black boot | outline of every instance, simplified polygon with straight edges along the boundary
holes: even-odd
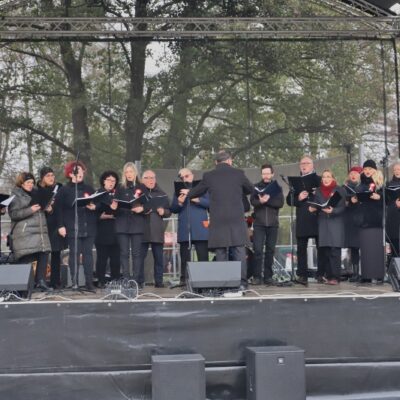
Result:
[[[36,286],[39,289],[44,292],[50,292],[54,290],[51,287],[47,286],[46,282],[42,279],[43,280],[39,280]]]
[[[350,276],[349,282],[355,283],[356,282],[360,282],[359,265],[360,264],[353,264],[353,273],[351,278]]]

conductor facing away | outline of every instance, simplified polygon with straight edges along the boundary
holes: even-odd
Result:
[[[189,198],[196,198],[208,192],[210,197],[210,215],[209,236],[208,247],[216,252],[216,261],[228,261],[229,252],[233,260],[241,262],[241,289],[247,288],[247,269],[245,245],[249,243],[247,228],[244,215],[243,195],[250,195],[254,189],[252,184],[245,175],[243,170],[232,167],[232,155],[227,150],[220,150],[215,156],[215,168],[208,172],[204,173],[202,181],[187,194]]]

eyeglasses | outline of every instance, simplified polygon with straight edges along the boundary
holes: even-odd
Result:
[[[155,177],[151,176],[149,177],[143,177],[143,179],[155,180]]]

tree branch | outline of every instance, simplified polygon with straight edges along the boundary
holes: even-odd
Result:
[[[164,105],[144,122],[144,127],[145,129],[149,127],[159,116],[163,114],[168,107],[173,104],[173,98],[170,98],[166,103],[165,101]]]
[[[32,132],[32,133],[42,137],[48,140],[67,152],[74,154],[74,149],[66,145],[61,141],[53,137],[40,129],[31,126],[27,123],[22,121],[17,121],[10,118],[6,118],[6,123],[10,126],[17,128],[25,129]]]
[[[52,59],[42,55],[36,53],[18,49],[15,49],[11,47],[7,46],[6,48],[11,51],[21,54],[27,55],[35,58],[43,60],[55,66],[60,70],[67,76],[67,73],[64,68]]]

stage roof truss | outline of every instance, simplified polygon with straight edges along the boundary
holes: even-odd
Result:
[[[60,40],[95,41],[143,39],[152,40],[209,39],[215,40],[236,39],[367,39],[390,39],[400,36],[400,17],[370,17],[365,16],[339,17],[279,18],[121,18],[113,17],[91,18],[61,18],[17,17],[7,16],[0,19],[0,41],[37,41]]]
[[[340,15],[355,16],[365,15],[382,16],[392,16],[394,14],[382,8],[376,6],[367,1],[363,0],[346,0],[348,1],[340,0],[311,0],[316,4],[325,7],[329,8],[334,11],[340,13]]]

